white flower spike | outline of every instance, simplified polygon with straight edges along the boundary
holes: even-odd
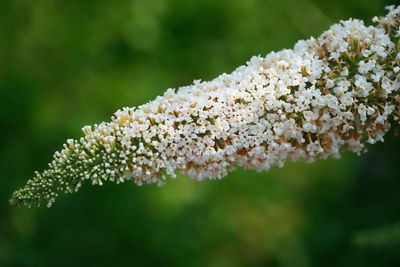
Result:
[[[44,201],[50,207],[60,193],[71,193],[78,190],[87,179],[93,184],[102,185],[104,181],[124,182],[131,179],[138,185],[153,183],[163,184],[167,176],[175,177],[177,171],[195,179],[220,179],[238,166],[259,170],[265,170],[274,165],[283,166],[286,160],[305,159],[309,161],[330,156],[338,157],[341,151],[363,152],[365,143],[381,141],[391,125],[397,125],[400,117],[400,72],[400,7],[391,6],[387,15],[382,18],[374,18],[375,26],[365,26],[362,21],[352,19],[335,24],[318,38],[299,41],[294,48],[271,53],[264,57],[254,57],[244,66],[238,68],[230,74],[223,74],[209,82],[195,81],[193,85],[167,90],[164,95],[137,108],[124,108],[116,112],[111,121],[83,128],[84,137],[78,140],[69,139],[62,150],[56,153],[47,170],[36,174],[24,187],[13,194],[10,202],[17,205],[38,206]]]

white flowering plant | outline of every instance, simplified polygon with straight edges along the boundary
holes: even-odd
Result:
[[[101,186],[105,181],[120,183],[131,180],[140,185],[154,183],[162,186],[168,177],[175,177],[178,172],[198,180],[222,178],[239,166],[262,171],[276,165],[282,167],[287,160],[305,159],[311,161],[329,156],[338,157],[343,150],[358,153],[366,151],[365,144],[381,141],[390,128],[398,125],[400,116],[400,7],[390,6],[385,17],[374,17],[372,26],[367,26],[360,20],[352,19],[335,24],[319,37],[299,41],[294,48],[270,53],[265,57],[256,56],[230,74],[223,74],[208,82],[196,81],[191,85],[175,89],[168,89],[163,96],[136,108],[123,108],[114,114],[111,121],[83,127],[84,136],[77,140],[68,139],[62,150],[54,154],[54,159],[43,172],[36,172],[34,177],[24,187],[13,194],[10,203],[20,206],[40,206],[44,201],[50,208],[60,193],[71,193],[77,191],[86,180]]]

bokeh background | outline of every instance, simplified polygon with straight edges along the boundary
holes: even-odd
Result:
[[[212,267],[265,266],[400,266],[400,190],[399,138],[392,134],[387,136],[385,142],[371,146],[369,153],[358,157],[352,154],[344,154],[341,160],[327,159],[312,164],[290,163],[281,169],[274,168],[264,174],[240,169],[219,181],[196,182],[182,176],[163,187],[149,186],[138,188],[132,183],[117,185],[108,183],[103,186],[84,186],[78,194],[61,196],[53,208],[18,208],[9,206],[8,199],[12,192],[22,186],[35,170],[43,170],[67,138],[81,136],[81,126],[107,120],[119,107],[139,105],[153,99],[167,88],[189,84],[195,79],[208,80],[224,72],[230,72],[252,56],[292,47],[297,40],[319,35],[333,23],[353,16],[369,21],[373,16],[385,14],[384,6],[398,1],[338,0],[334,1],[314,0],[203,0],[199,1],[177,0],[89,1],[66,0],[0,0],[0,266],[208,266]]]

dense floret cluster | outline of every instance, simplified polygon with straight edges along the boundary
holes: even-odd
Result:
[[[164,95],[137,108],[124,108],[116,112],[111,121],[83,128],[84,136],[78,140],[69,139],[60,152],[56,152],[49,168],[28,181],[25,187],[14,193],[11,202],[18,205],[37,206],[44,200],[50,207],[60,192],[73,193],[87,180],[94,184],[102,185],[104,181],[122,182],[132,180],[138,185],[152,183],[163,184],[167,176],[175,177],[177,171],[198,180],[222,178],[238,166],[259,170],[265,170],[274,165],[282,166],[288,160],[305,159],[309,161],[330,156],[338,157],[341,151],[363,152],[365,143],[380,141],[391,126],[397,124],[400,117],[400,66],[400,7],[389,7],[386,17],[373,19],[374,26],[365,26],[362,21],[353,19],[336,24],[317,38],[299,41],[294,48],[271,53],[264,57],[254,57],[244,66],[238,68],[230,74],[223,74],[209,82],[196,81],[191,85],[175,89],[168,89]]]

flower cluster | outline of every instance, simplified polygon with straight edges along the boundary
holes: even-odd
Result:
[[[341,151],[363,152],[365,143],[382,141],[391,124],[397,124],[400,117],[399,103],[400,69],[400,7],[389,7],[386,17],[373,19],[374,26],[366,26],[362,21],[351,19],[334,25],[319,37],[299,41],[294,48],[271,53],[264,57],[254,57],[230,74],[223,74],[211,81],[206,82],[196,81],[190,86],[167,90],[163,96],[136,108],[124,108],[116,112],[111,121],[83,128],[84,136],[78,140],[69,139],[63,149],[55,154],[49,168],[28,181],[25,187],[14,193],[10,203],[37,207],[44,200],[50,207],[60,192],[71,193],[78,190],[82,183],[88,180],[93,184],[102,185],[104,181],[122,182],[132,180],[138,185],[153,183],[163,184],[167,176],[174,177],[177,171],[195,179],[220,179],[239,166],[263,171],[275,165],[282,167],[287,160],[305,159],[309,161],[330,156],[338,157]]]

